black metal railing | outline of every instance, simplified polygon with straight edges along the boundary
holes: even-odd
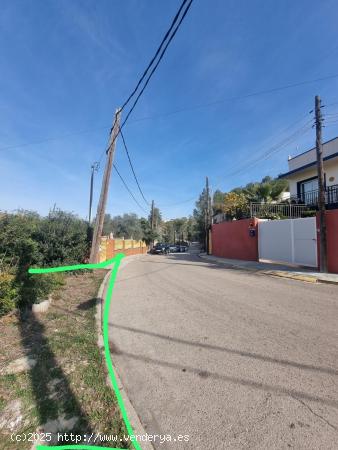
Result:
[[[304,205],[314,206],[318,205],[319,191],[318,189],[310,191],[304,193],[300,193],[298,197],[291,197],[291,201],[295,203],[306,204]],[[327,186],[325,192],[325,204],[331,204],[338,203],[338,185]]]
[[[333,185],[326,188],[326,203],[329,204],[338,203],[338,185]]]

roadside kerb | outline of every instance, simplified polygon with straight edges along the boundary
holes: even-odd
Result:
[[[79,264],[44,268],[28,268],[28,273],[33,274],[38,274],[62,272],[77,270],[90,269],[110,269],[103,285],[101,295],[104,293],[105,297],[99,303],[103,309],[103,324],[101,332],[100,314],[95,314],[96,324],[99,327],[98,332],[103,338],[103,349],[100,348],[105,359],[108,371],[107,384],[109,387],[109,380],[115,393],[122,417],[129,437],[127,438],[133,445],[136,450],[142,450],[140,443],[146,438],[147,433],[143,432],[143,427],[140,422],[137,424],[138,417],[131,405],[129,399],[125,397],[125,392],[112,362],[109,341],[109,313],[115,281],[118,273],[121,261],[126,256],[121,253],[108,260],[98,263]],[[53,446],[49,448],[71,449],[76,448],[87,449],[98,448],[92,446],[84,445],[69,445],[57,447]],[[134,431],[135,427],[131,425],[128,413],[131,414],[136,425],[137,432]],[[144,448],[151,449],[152,447],[146,439]],[[46,448],[46,446],[38,444],[36,448],[39,450]],[[124,396],[128,404],[127,409],[124,401]],[[120,450],[120,448],[115,448],[115,450]],[[127,412],[128,407],[131,409]],[[100,448],[108,448],[106,447],[97,447]]]
[[[107,289],[110,277],[111,268],[109,268],[101,284],[97,295],[96,308],[96,313],[95,317],[98,335],[98,345],[103,355],[104,355],[104,345],[102,329],[103,319],[103,314],[102,312]],[[147,433],[144,428],[137,413],[128,396],[117,370],[117,366],[114,366],[115,370],[115,374],[118,385],[129,419],[131,425],[134,431],[135,435],[146,435]],[[125,257],[122,261],[119,269],[120,271],[128,265],[132,261],[145,255],[132,255],[128,257]],[[155,450],[151,442],[146,441],[141,443],[142,450]],[[107,383],[112,389],[112,384],[108,375],[107,378]]]
[[[230,268],[246,270],[254,273],[271,276],[291,279],[304,282],[315,283],[338,284],[338,274],[325,274],[308,271],[301,272],[301,271],[283,269],[279,268],[274,269],[270,269],[266,267],[262,267],[265,263],[250,261],[245,261],[241,262],[237,260],[232,261],[228,259],[224,259],[219,257],[215,257],[212,255],[208,255],[201,253],[198,257],[207,261],[226,266]],[[281,264],[276,264],[276,266],[281,266]]]

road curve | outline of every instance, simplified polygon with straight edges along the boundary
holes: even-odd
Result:
[[[201,260],[195,255],[173,254],[167,256],[147,255],[128,264],[118,275],[114,290],[110,316],[110,337],[112,358],[130,399],[148,433],[162,435],[161,441],[157,437],[154,445],[156,449],[311,449],[338,449],[338,288],[332,285],[311,284],[229,269]],[[189,442],[175,440],[179,435],[189,435]],[[173,440],[161,443],[164,435],[170,435]]]

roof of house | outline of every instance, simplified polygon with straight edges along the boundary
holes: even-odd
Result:
[[[291,160],[295,159],[299,157],[316,149],[316,147],[313,147],[303,152],[291,157],[289,157],[289,160]],[[338,139],[338,135],[337,137],[335,137],[326,141],[321,145],[323,145],[327,144],[337,139]]]
[[[280,174],[278,178],[286,178],[291,175],[295,173],[300,172],[308,168],[310,168],[317,165],[317,161],[315,161],[295,169],[283,174]],[[335,153],[323,158],[323,161],[325,161],[338,157],[338,152]]]
[[[315,160],[311,162],[303,165],[280,175],[279,174],[279,178],[286,178],[291,175],[302,171],[317,165],[317,161]],[[338,152],[336,152],[328,155],[323,158],[323,161],[325,161],[338,157]],[[300,157],[305,154],[315,150],[315,148],[311,148],[311,149],[301,153],[288,160],[294,160],[299,157]],[[333,141],[338,139],[338,137],[329,140],[323,143],[323,146]]]

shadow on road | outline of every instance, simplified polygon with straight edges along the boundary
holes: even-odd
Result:
[[[189,253],[175,253],[164,256],[165,255],[150,255],[153,257],[150,259],[143,259],[139,261],[146,264],[163,264],[169,266],[174,266],[178,265],[187,266],[194,266],[204,268],[216,269],[220,270],[224,272],[225,269],[230,269],[233,271],[245,273],[249,275],[255,275],[256,273],[261,274],[261,268],[248,268],[235,266],[230,263],[224,263],[226,262],[218,263],[217,261],[207,260],[201,258],[195,253],[191,254]]]
[[[133,333],[141,334],[181,344],[209,350],[218,351],[236,355],[248,358],[251,358],[265,362],[279,364],[283,366],[292,367],[299,369],[319,372],[338,376],[338,371],[328,367],[320,367],[296,362],[283,359],[274,358],[255,353],[248,352],[204,343],[193,342],[173,337],[166,336],[156,333],[116,324],[110,324],[110,326],[119,329],[132,332]]]
[[[273,392],[280,395],[287,395],[299,401],[305,400],[315,402],[338,409],[338,401],[332,400],[327,398],[323,398],[303,392],[285,388],[281,386],[275,386],[242,378],[218,374],[210,371],[197,369],[193,367],[182,365],[161,360],[133,354],[121,351],[118,348],[115,353],[119,355],[122,355],[127,358],[145,362],[145,363],[169,368],[186,373],[191,373],[205,379],[210,378],[217,380],[220,380],[239,385],[246,386],[256,389],[268,392]],[[337,428],[330,424],[336,431],[338,428]]]

